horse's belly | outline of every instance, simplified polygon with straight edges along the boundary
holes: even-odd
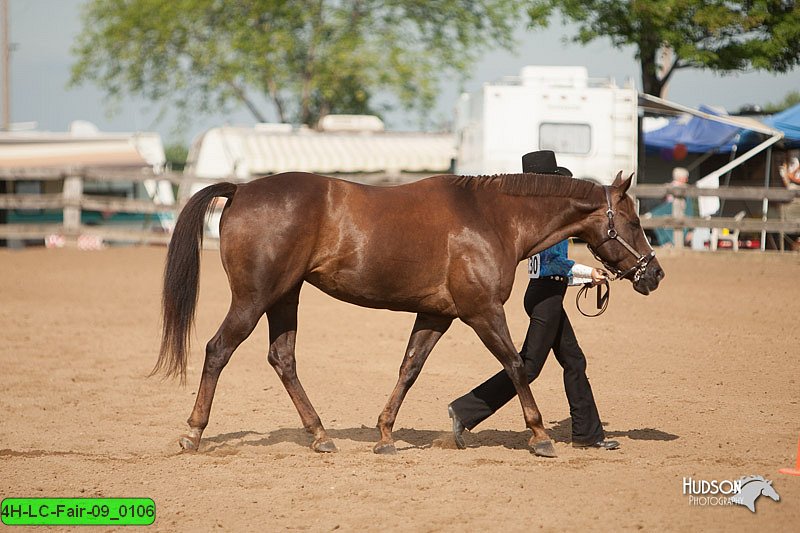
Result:
[[[401,274],[375,275],[375,272],[352,272],[338,271],[333,273],[312,272],[305,278],[308,282],[334,298],[363,307],[449,316],[456,316],[454,304],[444,283],[429,276],[422,278],[408,279]]]

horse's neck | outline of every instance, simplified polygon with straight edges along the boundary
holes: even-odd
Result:
[[[750,482],[746,484],[741,487],[741,493],[747,494],[748,496],[752,495],[756,496],[762,493],[764,487],[762,483],[758,481]]]
[[[578,200],[568,197],[527,197],[521,202],[522,210],[518,218],[521,222],[518,227],[517,246],[518,260],[524,259],[537,252],[552,246],[569,237],[581,235],[587,216],[585,207],[588,202],[584,200]]]

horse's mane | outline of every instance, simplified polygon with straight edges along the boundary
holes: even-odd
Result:
[[[759,475],[752,475],[750,476],[744,477],[739,480],[741,484],[742,488],[743,487],[747,484],[753,481],[758,481],[767,482],[767,481],[763,476]]]
[[[454,185],[471,190],[492,189],[508,195],[517,196],[541,196],[568,197],[586,199],[597,186],[590,181],[552,174],[527,174],[503,174],[488,176],[454,176],[450,179]]]

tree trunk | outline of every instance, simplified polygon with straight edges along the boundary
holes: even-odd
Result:
[[[228,84],[234,91],[240,101],[245,105],[256,120],[263,123],[268,121],[266,118],[247,95],[244,89],[233,81],[229,81]]]
[[[279,93],[278,87],[274,79],[270,77],[267,79],[267,83],[269,94],[272,100],[280,123],[286,123],[287,119],[285,111],[285,104]]]
[[[312,79],[317,68],[316,63],[316,52],[324,24],[323,18],[324,0],[319,0],[313,15],[310,19],[310,34],[305,67],[302,77],[301,104],[300,122],[309,126],[316,126],[313,120],[311,108]]]
[[[664,86],[664,81],[659,79],[658,75],[656,59],[656,50],[646,51],[640,48],[640,63],[642,74],[642,81],[643,93],[660,97]]]

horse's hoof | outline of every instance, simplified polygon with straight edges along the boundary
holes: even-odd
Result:
[[[533,443],[532,448],[533,453],[538,456],[543,457],[554,458],[558,456],[551,440],[546,440]]]
[[[334,443],[331,439],[327,439],[323,440],[315,440],[312,444],[312,448],[315,452],[322,453],[333,453],[338,451]]]
[[[188,435],[182,435],[179,439],[179,444],[182,448],[182,452],[196,452],[199,447],[199,442],[197,442]]]
[[[378,454],[387,455],[393,455],[397,453],[396,446],[392,442],[386,443],[384,442],[380,442],[375,445],[373,449],[374,453]]]

